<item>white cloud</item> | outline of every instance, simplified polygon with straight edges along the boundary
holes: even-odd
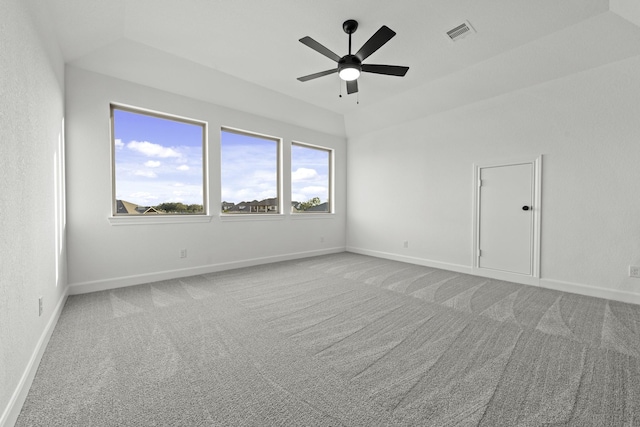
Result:
[[[245,188],[241,189],[240,189],[234,193],[231,193],[235,196],[234,198],[239,201],[250,201],[258,198],[255,192],[249,189],[243,189]]]
[[[132,177],[130,181],[125,181],[121,182],[117,192],[117,199],[121,199],[143,206],[153,206],[163,202],[175,202],[180,201],[187,204],[203,204],[202,189],[202,185],[192,185],[186,182],[182,188],[176,188],[172,186],[173,182],[169,181],[162,181],[161,176],[155,179],[146,179],[139,177]],[[172,194],[176,190],[181,191],[181,195]]]
[[[136,151],[149,157],[154,157],[165,158],[174,157],[178,158],[182,155],[173,149],[157,144],[146,141],[132,141],[127,144],[127,148],[131,150]]]
[[[309,200],[309,196],[308,198],[305,194],[299,193],[292,193],[291,198],[292,201],[303,202]]]
[[[146,192],[137,192],[129,194],[129,198],[133,200],[137,200],[139,204],[142,201],[144,205],[144,202],[150,202],[158,199],[158,197],[151,194],[152,193]]]
[[[251,201],[256,200],[260,201],[268,198],[272,198],[277,197],[273,190],[266,190],[260,191],[260,189],[254,188],[241,188],[234,191],[233,189],[222,187],[222,200],[229,202],[238,203],[242,201],[247,202]]]
[[[252,179],[256,182],[262,184],[275,183],[277,179],[277,172],[274,170],[255,170],[252,175]]]
[[[114,142],[116,150],[117,149],[122,149],[124,146],[124,144],[121,139],[116,139]]]
[[[318,177],[318,173],[315,169],[303,168],[298,168],[296,171],[292,172],[292,181],[295,182],[314,179]]]
[[[318,196],[322,198],[321,196],[323,196],[327,194],[327,187],[317,186],[309,186],[298,190],[305,194],[314,194],[314,196],[312,197]]]
[[[323,203],[328,200],[328,188],[321,186],[308,186],[303,188],[292,189],[292,201],[296,201],[301,202],[307,201],[315,197],[319,197]]]
[[[175,169],[182,171],[186,171],[190,169],[190,167],[188,165],[184,164],[179,166]]]
[[[150,160],[144,163],[144,165],[148,167],[155,168],[159,167],[161,166],[161,162],[159,161]]]
[[[156,178],[157,176],[158,175],[154,172],[152,171],[148,171],[138,170],[134,172],[134,175],[139,176],[150,178]]]

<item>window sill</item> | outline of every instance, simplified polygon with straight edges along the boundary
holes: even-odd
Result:
[[[220,218],[223,222],[246,221],[269,221],[284,220],[284,214],[261,214],[220,214]]]
[[[332,213],[293,213],[290,215],[291,219],[295,220],[324,219],[334,219],[336,214]]]
[[[111,226],[132,225],[166,224],[202,223],[208,223],[212,221],[213,216],[209,215],[190,215],[186,216],[180,215],[133,215],[129,216],[112,216],[107,218]]]

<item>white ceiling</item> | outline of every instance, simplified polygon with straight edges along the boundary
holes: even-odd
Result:
[[[155,86],[176,78],[186,82],[196,79],[188,70],[198,69],[202,91],[206,93],[207,78],[201,76],[227,74],[263,88],[342,115],[358,115],[363,109],[380,110],[380,105],[395,105],[410,101],[417,111],[438,110],[520,88],[631,56],[640,54],[640,29],[614,12],[639,10],[633,0],[612,0],[611,13],[609,0],[379,0],[72,0],[34,0],[46,9],[65,60],[72,65],[135,81],[152,81]],[[309,35],[341,56],[346,53],[348,38],[342,29],[342,21],[355,18],[361,24],[353,37],[353,51],[357,50],[382,24],[388,26],[398,34],[364,62],[410,66],[405,78],[364,73],[359,80],[359,106],[354,95],[346,95],[343,82],[343,97],[339,99],[340,81],[337,74],[302,83],[297,77],[332,68],[336,63],[298,42],[301,37]],[[444,32],[468,20],[477,32],[458,42],[449,41]],[[134,58],[156,66],[137,67]],[[164,89],[180,92],[179,86],[169,85]],[[438,98],[427,107],[420,100],[429,100]]]

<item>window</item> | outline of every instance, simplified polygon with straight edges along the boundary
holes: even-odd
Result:
[[[225,214],[280,214],[280,147],[281,143],[279,139],[223,128],[221,132],[221,212]]]
[[[292,168],[291,177],[292,213],[328,213],[332,211],[331,202],[331,176],[332,150],[298,143],[292,143],[291,160]]]
[[[206,123],[178,117],[126,107],[111,105],[113,168],[113,215],[163,215],[206,214],[205,152],[206,144]]]

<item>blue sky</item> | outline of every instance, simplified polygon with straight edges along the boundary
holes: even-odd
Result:
[[[277,197],[277,144],[275,140],[230,132],[222,131],[221,140],[222,149],[221,156],[222,201],[236,203]],[[294,144],[292,148],[292,168],[291,172],[292,192],[292,201],[306,201],[314,197],[319,197],[323,203],[328,200],[329,154],[327,150],[312,149]]]
[[[114,127],[116,182],[116,198],[144,206],[153,206],[165,202],[181,202],[187,204],[203,204],[202,187],[203,178],[202,155],[202,126],[114,109]],[[277,197],[277,144],[276,140],[231,132],[221,131],[221,165],[222,201],[236,203]],[[293,144],[292,148],[291,191],[292,200],[302,202],[318,196],[324,203],[328,198],[329,164],[329,151]],[[213,168],[210,173],[219,173]]]
[[[277,197],[277,142],[272,139],[261,138],[232,132],[222,131],[221,136],[221,189],[222,201],[236,203]]]
[[[166,202],[181,202],[187,204],[203,204],[202,186],[203,180],[202,155],[203,151],[202,140],[202,126],[114,109],[114,127],[116,182],[116,199],[120,199],[144,206],[151,206]]]
[[[328,202],[329,166],[329,151],[320,149],[310,148],[294,144],[292,147],[292,201],[304,202],[318,196],[322,202]]]

